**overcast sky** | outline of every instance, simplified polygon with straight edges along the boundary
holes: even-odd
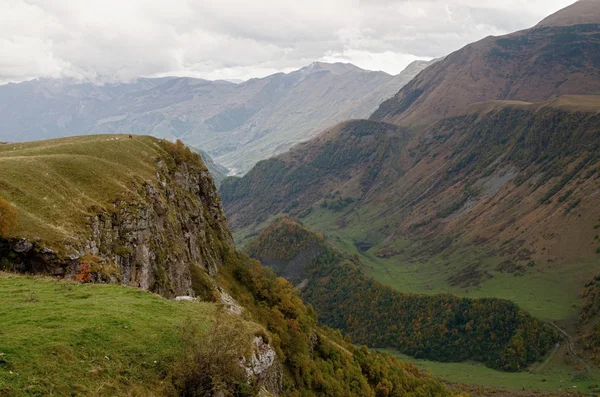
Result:
[[[498,35],[532,26],[544,17],[574,2],[574,0],[261,0],[0,0],[0,82],[18,81],[39,77],[73,77],[99,81],[129,80],[138,76],[182,75],[214,79],[246,79],[299,68],[317,60],[350,62],[367,69],[398,73],[411,61],[445,55],[471,42],[489,35]]]

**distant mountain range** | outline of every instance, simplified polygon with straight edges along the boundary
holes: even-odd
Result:
[[[298,142],[307,140],[326,128],[346,119],[368,117],[381,102],[389,98],[431,62],[418,61],[412,64],[400,75],[394,76],[381,72],[366,71],[350,64],[330,64],[317,62],[289,74],[281,73],[244,82],[212,81],[198,79],[169,77],[153,79],[141,78],[130,83],[97,85],[69,80],[39,79],[21,83],[0,86],[0,141],[27,141],[74,135],[109,133],[145,134],[172,140],[177,139],[206,151],[219,163],[238,173],[244,173],[260,160],[282,153]]]

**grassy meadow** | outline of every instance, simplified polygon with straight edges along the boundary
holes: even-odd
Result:
[[[600,379],[598,371],[585,374],[574,371],[572,367],[560,362],[560,358],[549,357],[549,363],[538,363],[525,372],[510,373],[493,370],[481,364],[473,362],[457,363],[446,363],[417,359],[389,350],[382,350],[405,362],[409,362],[438,378],[449,382],[489,388],[496,388],[516,392],[521,391],[560,392],[575,391],[586,394],[590,393],[594,396],[599,391]]]
[[[0,396],[62,396],[67,395],[112,396],[116,395],[147,396],[169,394],[170,378],[176,365],[180,364],[188,338],[193,336],[202,340],[217,314],[217,305],[208,303],[173,302],[139,289],[113,285],[79,284],[42,277],[19,276],[0,272],[0,379]],[[248,330],[248,345],[256,325],[231,317],[235,328]]]

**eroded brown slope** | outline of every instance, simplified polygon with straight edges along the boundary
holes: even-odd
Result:
[[[587,24],[562,26],[569,20],[578,21],[572,17],[589,3],[594,10],[598,7],[596,2],[583,2],[572,10],[568,8],[531,29],[500,37],[489,37],[465,47],[425,70],[395,96],[382,104],[371,119],[406,125],[424,124],[457,114],[467,105],[493,100],[515,100],[531,102],[539,102],[563,95],[596,95],[600,89],[600,13],[593,12],[584,14],[580,18]]]
[[[553,14],[546,18],[537,25],[537,27],[556,26],[565,26],[596,23],[600,20],[600,3],[596,0],[578,0],[577,2],[570,6]]]

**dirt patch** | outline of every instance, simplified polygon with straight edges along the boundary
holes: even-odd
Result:
[[[393,257],[402,253],[390,247],[384,247],[376,251],[375,255],[379,258],[388,259]]]
[[[534,253],[528,249],[524,248],[519,251],[518,251],[516,255],[516,259],[522,261],[526,261],[531,260],[532,256]]]
[[[501,172],[493,174],[483,185],[483,190],[482,194],[485,196],[492,196],[496,195],[499,191],[511,181],[516,178],[518,174],[518,170],[514,169],[506,169]]]
[[[493,277],[489,273],[481,268],[481,263],[477,263],[467,266],[448,278],[448,282],[453,286],[459,286],[462,288],[476,287],[480,285],[484,281]]]

